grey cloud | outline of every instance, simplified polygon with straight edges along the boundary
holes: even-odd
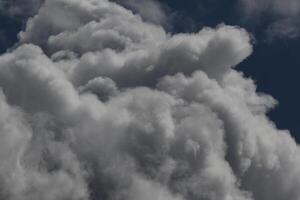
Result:
[[[191,78],[187,78],[180,74],[175,77],[168,77],[160,83],[160,87],[176,96],[181,97],[189,101],[194,101],[209,104],[212,110],[217,113],[220,118],[224,123],[224,126],[228,148],[226,158],[235,173],[240,180],[241,188],[251,191],[254,199],[281,199],[287,197],[291,199],[297,199],[299,194],[295,187],[285,187],[288,185],[299,185],[298,177],[299,171],[298,165],[299,155],[290,160],[288,155],[298,155],[299,150],[295,142],[287,132],[277,130],[271,122],[269,122],[264,114],[265,109],[271,106],[274,102],[271,97],[263,96],[259,96],[248,89],[249,94],[246,97],[236,92],[241,85],[245,85],[245,79],[240,79],[241,83],[232,85],[228,82],[222,88],[215,82],[209,80],[205,74],[201,73],[196,73]],[[253,104],[260,105],[262,110],[258,115],[256,107],[253,111]],[[247,98],[250,96],[255,96],[256,101],[252,100],[249,106]],[[239,76],[229,74],[225,79],[229,78],[231,79]],[[263,191],[272,191],[275,187],[277,189],[270,194]],[[287,183],[285,177],[291,177]],[[252,88],[250,81],[246,84]],[[241,97],[244,101],[238,101]]]
[[[1,165],[0,176],[1,184],[0,194],[3,199],[65,199],[65,198],[80,199],[87,197],[88,195],[82,173],[75,155],[68,148],[67,144],[47,138],[48,134],[44,126],[43,129],[31,127],[25,114],[17,108],[8,105],[2,92],[1,94]],[[50,166],[55,164],[57,162],[61,166],[59,170],[50,170]],[[53,160],[45,160],[45,153],[53,158]],[[39,122],[34,119],[34,126],[38,126]],[[47,166],[42,162],[48,162]]]
[[[0,86],[3,91],[0,95],[0,197],[5,200],[42,200],[94,200],[98,199],[111,200],[125,199],[192,200],[200,199],[211,200],[264,200],[299,199],[300,155],[299,148],[288,132],[278,130],[265,114],[278,103],[270,96],[256,93],[256,84],[233,68],[253,52],[249,34],[242,28],[223,25],[213,28],[205,28],[197,33],[170,35],[159,25],[145,21],[138,15],[115,3],[105,0],[47,0],[37,15],[28,21],[25,29],[20,35],[20,41],[15,48],[0,56]]]
[[[92,37],[90,42],[86,45],[97,45],[92,43],[99,37],[104,37],[99,44],[108,40],[112,41],[114,37],[118,37],[118,33],[128,39],[137,40],[160,37],[163,31],[161,27],[148,23],[144,23],[140,17],[135,15],[130,11],[112,2],[106,0],[102,1],[95,0],[89,1],[58,1],[48,0],[41,8],[38,14],[31,19],[28,20],[25,31],[20,33],[20,41],[24,43],[28,42],[40,45],[45,48],[48,42],[56,44],[56,41],[66,43],[64,46],[68,48],[68,41],[66,37],[70,36],[70,41],[69,45],[74,45],[71,41],[81,39],[85,40],[88,35]],[[128,29],[128,23],[132,29]],[[116,35],[111,35],[113,31]],[[82,47],[85,44],[81,44]]]
[[[166,6],[163,6],[159,1],[153,0],[113,0],[116,2],[138,13],[144,20],[149,21],[156,24],[167,25],[167,22],[171,19],[168,19]]]
[[[119,84],[123,86],[142,85],[153,85],[161,77],[168,74],[174,74],[181,71],[187,74],[189,74],[198,69],[204,70],[213,78],[220,79],[230,68],[235,66],[252,53],[252,48],[248,34],[242,29],[221,25],[215,30],[206,28],[195,34],[185,34],[175,35],[167,38],[163,37],[159,41],[155,40],[151,43],[140,46],[136,46],[132,51],[126,51],[118,52],[113,49],[106,49],[92,53],[88,52],[81,57],[79,62],[70,75],[73,82],[80,85],[84,83],[88,80],[97,76],[107,76],[112,78]],[[130,77],[130,79],[124,78],[125,77]]]
[[[267,32],[268,37],[266,41],[271,42],[277,39],[294,39],[298,38],[300,34],[299,23],[299,19],[296,17],[291,17],[289,18],[285,18],[277,21],[270,25],[266,32]]]
[[[49,112],[63,115],[74,109],[79,104],[78,95],[72,85],[65,79],[65,75],[58,69],[54,65],[48,57],[44,55],[39,47],[31,45],[25,45],[17,49],[12,53],[7,53],[0,57],[0,78],[1,85],[3,88],[4,92],[11,103],[20,106],[27,111],[31,112],[35,112],[47,110]]]
[[[16,16],[21,17],[29,17],[37,13],[41,5],[43,4],[44,0],[1,0],[0,3],[0,9],[3,14],[14,17]]]
[[[44,50],[49,54],[55,53],[58,50],[70,50],[75,52],[81,54],[79,63],[71,72],[71,79],[77,84],[84,84],[90,79],[100,76],[113,76],[116,82],[125,85],[135,85],[144,82],[148,80],[148,84],[158,78],[169,73],[175,73],[181,71],[189,73],[197,69],[205,69],[209,75],[215,78],[222,78],[221,68],[224,73],[231,67],[236,65],[252,53],[249,34],[243,29],[221,25],[214,30],[206,28],[195,34],[182,34],[173,36],[169,35],[159,26],[142,21],[140,17],[132,14],[131,12],[115,4],[105,1],[101,4],[96,2],[91,8],[84,4],[76,5],[81,12],[75,12],[73,7],[63,7],[65,11],[60,7],[49,1],[41,9],[38,15],[28,22],[29,26],[20,34],[22,42],[31,42],[35,44],[41,44]],[[65,20],[66,25],[62,26],[56,18],[51,16],[47,17],[49,10],[53,10],[59,12]],[[41,29],[39,24],[48,25],[50,29]],[[98,16],[99,20],[91,16],[89,9],[94,12],[94,16]],[[139,74],[138,80],[133,79],[134,74]],[[109,4],[112,11],[106,10]],[[90,22],[84,22],[83,19],[90,19]],[[132,80],[126,79],[122,78],[130,76]],[[77,19],[80,14],[80,24]],[[69,12],[74,12],[76,13],[71,15]],[[115,13],[111,18],[111,12]]]
[[[240,0],[249,12],[275,12],[275,14],[285,16],[294,16],[298,14],[299,14],[300,8],[300,2],[297,0],[261,0],[263,1],[255,0]]]
[[[299,22],[300,6],[300,1],[296,0],[239,0],[243,11],[244,16],[248,19],[252,19],[259,18],[264,14],[269,14],[272,19],[270,24],[266,32],[267,40],[269,43],[276,39],[293,39],[298,38],[299,32],[299,25],[298,20]]]
[[[91,80],[84,86],[80,88],[79,89],[80,92],[90,92],[96,95],[100,100],[104,101],[111,97],[112,97],[118,94],[119,93],[118,88],[115,82],[109,78],[106,78],[98,77],[96,78]]]

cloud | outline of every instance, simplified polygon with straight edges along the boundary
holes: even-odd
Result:
[[[140,30],[130,35],[122,35],[123,29],[127,29],[128,25],[120,28],[118,35],[114,40],[122,44],[108,47],[104,47],[98,42],[99,46],[94,48],[94,44],[85,47],[88,52],[86,53],[82,50],[77,52],[82,54],[81,58],[70,74],[71,80],[76,84],[82,84],[89,80],[98,76],[106,76],[113,77],[114,81],[121,85],[135,85],[139,84],[144,85],[150,84],[158,78],[170,73],[174,74],[178,72],[182,71],[188,74],[197,69],[205,69],[210,76],[214,78],[221,78],[224,73],[233,66],[235,66],[249,55],[252,51],[248,34],[242,29],[221,25],[215,30],[206,28],[195,34],[182,34],[169,37],[159,28],[150,26],[148,30],[155,33],[148,37],[143,33],[144,38],[139,39]],[[72,36],[67,36],[63,38],[69,38],[71,42],[64,39],[59,40],[63,46],[65,42],[74,45],[74,41],[80,41],[77,39],[72,40]],[[69,46],[64,49],[75,51],[80,48]],[[127,43],[121,41],[131,41],[134,36],[136,41]],[[50,46],[54,45],[54,37],[50,37],[52,42]],[[146,29],[145,24],[141,28]],[[127,51],[127,49],[133,49],[133,51]],[[115,43],[109,42],[110,46]],[[132,79],[123,78],[128,76]],[[153,35],[157,35],[154,39]],[[82,46],[82,43],[77,44]],[[131,37],[126,39],[124,37]],[[95,49],[97,50],[90,52]]]
[[[41,198],[48,199],[66,199],[64,198],[81,199],[87,197],[88,195],[85,183],[82,178],[84,174],[76,157],[64,142],[55,141],[51,136],[52,133],[45,130],[43,125],[38,121],[42,121],[43,117],[39,116],[38,120],[32,119],[32,127],[28,122],[27,115],[17,108],[9,106],[3,93],[1,91],[1,103],[0,107],[2,115],[0,121],[1,126],[0,130],[1,134],[1,165],[0,174],[1,180],[0,184],[1,186],[0,190],[1,198],[6,199],[37,199]],[[58,165],[60,170],[50,169],[53,165]],[[38,128],[40,124],[42,128]]]
[[[250,12],[273,12],[278,15],[287,16],[294,16],[300,13],[300,4],[298,0],[285,0],[287,1],[279,0],[265,0],[261,1],[255,0],[242,0],[242,2]]]
[[[151,22],[155,24],[167,25],[167,23],[170,19],[167,15],[167,10],[166,6],[163,6],[160,1],[154,0],[114,0],[114,2],[116,2],[123,6],[127,7],[127,8],[132,10],[137,13],[145,20]]]
[[[16,16],[21,17],[29,17],[37,13],[37,12],[44,1],[45,0],[1,0],[0,3],[0,9],[3,14],[14,17]]]
[[[20,106],[28,112],[37,112],[45,109],[52,113],[59,113],[64,114],[75,107],[79,104],[78,95],[72,85],[65,79],[65,75],[58,69],[54,66],[52,62],[48,57],[44,55],[39,47],[32,45],[24,45],[17,49],[12,53],[4,54],[0,59],[0,66],[1,70],[0,74],[1,80],[1,85],[10,102]]]
[[[215,112],[223,123],[227,147],[227,152],[226,159],[239,180],[240,187],[251,192],[253,199],[280,199],[288,197],[292,199],[299,199],[299,192],[295,190],[293,185],[298,185],[299,168],[297,166],[299,162],[299,149],[295,142],[287,132],[277,130],[271,122],[265,117],[265,108],[275,105],[271,97],[256,95],[252,83],[241,78],[238,73],[233,71],[226,78],[227,80],[220,85],[213,81],[209,80],[205,74],[201,72],[196,72],[192,77],[188,78],[181,74],[174,77],[166,77],[160,84],[160,88],[188,101],[194,101],[206,105]],[[237,92],[241,86],[248,89],[243,92]],[[268,191],[274,190],[276,188],[271,195]],[[236,84],[236,81],[240,81],[240,84]],[[247,95],[241,95],[247,91]],[[257,105],[261,105],[258,111]]]
[[[294,18],[286,18],[279,20],[275,22],[269,26],[266,32],[268,36],[268,41],[271,42],[277,39],[297,39],[299,36],[300,32],[299,25],[299,21],[297,17],[292,17]]]
[[[299,28],[298,24],[299,18],[298,18],[300,11],[300,2],[297,0],[261,0],[263,1],[255,0],[241,0],[240,3],[245,16],[247,19],[251,19],[260,18],[266,15],[269,16],[271,22],[269,24],[266,32],[267,38],[269,42],[275,39],[293,39],[298,38]]]
[[[28,21],[24,31],[20,33],[20,40],[14,48],[0,56],[0,108],[2,114],[0,118],[0,198],[7,200],[13,199],[32,200],[38,199],[55,200],[72,199],[76,200],[121,199],[194,200],[198,199],[217,200],[264,200],[299,199],[300,150],[288,131],[277,130],[274,124],[267,118],[266,113],[278,103],[271,96],[257,93],[255,82],[233,69],[253,52],[249,34],[244,29],[222,24],[214,28],[204,28],[197,33],[173,34],[167,33],[162,26],[149,21],[116,3],[105,0],[47,0],[36,15]]]

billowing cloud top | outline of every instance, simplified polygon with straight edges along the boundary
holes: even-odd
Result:
[[[46,0],[37,14],[28,21],[25,30],[19,34],[20,41],[15,48],[0,56],[0,85],[2,89],[0,96],[0,198],[6,200],[148,200],[263,200],[300,200],[300,149],[287,131],[278,130],[265,114],[277,103],[271,96],[257,93],[255,83],[233,68],[251,54],[252,47],[249,35],[243,28],[221,25],[215,28],[205,28],[196,33],[171,35],[157,23],[142,15],[135,14],[114,2],[103,0]]]

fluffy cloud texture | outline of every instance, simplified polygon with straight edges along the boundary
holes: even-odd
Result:
[[[67,199],[78,200],[149,200],[280,200],[285,199],[296,200],[300,199],[300,149],[287,131],[277,130],[274,124],[265,115],[277,102],[270,96],[257,93],[255,83],[233,68],[251,54],[252,47],[249,35],[243,28],[221,25],[215,28],[205,28],[196,33],[172,35],[166,32],[161,26],[138,15],[113,2],[105,0],[46,0],[36,15],[28,21],[25,30],[19,34],[20,40],[14,49],[0,56],[0,85],[2,89],[0,96],[0,198],[6,200],[63,200]]]
[[[153,23],[158,24],[166,25],[169,20],[169,18],[166,13],[167,7],[162,5],[158,0],[112,0],[115,2],[132,10],[137,13],[144,19]]]

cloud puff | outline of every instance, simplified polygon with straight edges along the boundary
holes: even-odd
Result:
[[[278,130],[265,114],[277,103],[271,96],[257,93],[255,83],[233,68],[251,54],[252,47],[249,35],[243,28],[222,25],[212,28],[205,28],[196,33],[171,35],[158,24],[154,24],[116,3],[105,0],[47,0],[36,15],[28,21],[25,30],[20,33],[20,40],[14,49],[0,56],[0,108],[2,114],[0,118],[0,195],[2,199],[92,200],[101,199],[110,200],[121,199],[194,200],[198,199],[217,200],[264,200],[299,199],[300,155],[299,148],[288,132]]]
[[[155,0],[114,0],[114,2],[116,2],[123,6],[132,10],[140,15],[144,20],[157,24],[166,25],[169,20],[166,12],[167,8],[160,3],[159,1]]]
[[[93,52],[88,52],[82,55],[79,61],[70,74],[71,78],[75,84],[82,84],[92,78],[99,76],[109,76],[121,86],[151,85],[159,78],[169,74],[174,74],[178,72],[182,72],[189,74],[198,69],[204,70],[213,78],[220,79],[231,67],[235,66],[248,56],[252,52],[252,48],[248,34],[242,29],[221,25],[215,30],[206,28],[195,34],[182,34],[169,37],[164,35],[158,40],[153,40],[149,37],[149,43],[136,45],[131,43],[125,50],[120,52],[116,49],[107,48]],[[130,79],[124,78],[130,76]]]
[[[31,45],[24,45],[17,49],[12,53],[4,54],[0,59],[0,78],[1,85],[11,104],[15,104],[30,112],[37,112],[41,110],[47,110],[54,113],[65,113],[71,110],[79,104],[78,95],[72,85],[66,79],[64,74],[58,69],[54,65],[48,57],[44,55],[39,47]]]

